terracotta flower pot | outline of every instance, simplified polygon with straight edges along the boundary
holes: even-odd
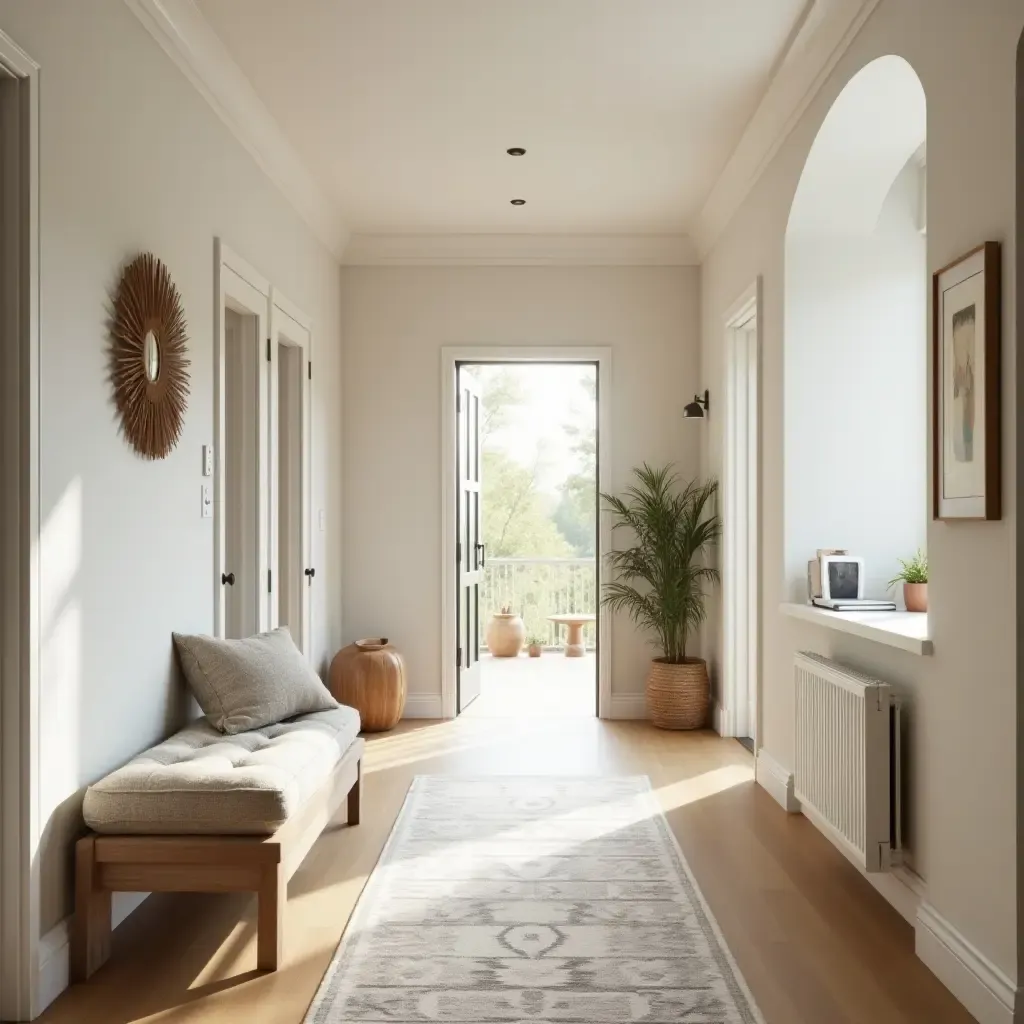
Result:
[[[703,728],[707,723],[710,704],[710,689],[706,663],[703,659],[688,658],[682,663],[671,663],[656,658],[651,664],[646,685],[646,702],[650,721],[658,728],[679,730]]]
[[[532,644],[528,646],[528,655],[532,658],[538,658],[541,656],[543,648],[540,644]]]
[[[519,615],[511,613],[494,613],[487,627],[486,634],[487,646],[492,656],[506,658],[517,657],[522,649],[525,641],[525,629],[523,621]]]
[[[928,612],[928,583],[904,583],[903,588],[904,601],[907,612]]]
[[[403,715],[407,689],[405,667],[402,657],[388,642],[387,638],[369,638],[356,641],[338,652],[331,664],[329,674],[329,688],[336,700],[359,711],[363,733],[386,731],[395,726]]]

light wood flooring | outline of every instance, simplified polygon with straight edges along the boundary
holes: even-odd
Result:
[[[522,719],[467,717],[451,723],[403,723],[395,732],[368,740],[362,825],[325,832],[289,885],[283,967],[273,976],[255,972],[255,917],[253,901],[236,895],[153,895],[115,932],[113,956],[88,984],[71,988],[39,1019],[46,1024],[130,1024],[141,1021],[198,1024],[300,1024],[351,911],[389,833],[412,777],[418,774],[649,774],[712,911],[769,1024],[970,1024],[971,1018],[914,955],[912,930],[802,816],[788,816],[752,780],[752,758],[738,743],[709,734],[663,733],[641,722],[602,723],[588,718]]]

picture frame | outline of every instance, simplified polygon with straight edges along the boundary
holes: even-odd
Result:
[[[941,521],[1001,519],[1001,332],[1001,244],[989,240],[933,274],[932,308],[933,410],[932,437],[933,459],[933,518]]]
[[[862,600],[865,596],[864,558],[847,555],[821,555],[819,559],[821,580],[821,597],[825,600]]]

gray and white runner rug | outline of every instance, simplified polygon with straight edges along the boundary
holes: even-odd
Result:
[[[762,1024],[760,1016],[691,874],[645,777],[425,777],[417,777],[306,1019],[306,1024],[342,1024],[446,1022],[453,1024],[591,1024],[641,1022],[648,1024]]]

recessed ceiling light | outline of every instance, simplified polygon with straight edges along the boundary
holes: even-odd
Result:
[[[520,206],[525,205],[526,201],[520,198],[515,198],[510,201],[512,205]]]
[[[526,150],[521,147],[512,147],[506,150],[508,155],[513,156],[522,156],[526,154]]]

